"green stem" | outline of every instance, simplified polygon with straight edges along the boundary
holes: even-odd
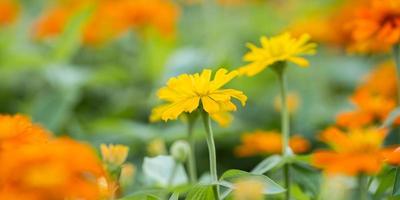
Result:
[[[188,165],[190,182],[194,185],[197,181],[197,171],[196,167],[195,148],[195,143],[196,145],[195,136],[194,138],[193,130],[196,118],[189,117],[188,126],[188,138],[190,146],[190,151],[188,159]]]
[[[278,63],[274,68],[278,76],[280,85],[281,105],[281,119],[282,141],[282,153],[284,157],[290,156],[291,152],[289,145],[290,131],[289,123],[290,119],[288,110],[287,105],[287,83],[285,71],[286,67],[286,63]],[[284,177],[286,189],[286,200],[289,200],[291,195],[290,184],[290,167],[288,163],[286,163],[283,169],[284,171]]]
[[[216,162],[216,154],[215,145],[214,141],[212,128],[211,125],[211,121],[209,115],[206,111],[203,111],[202,114],[204,125],[206,132],[206,138],[209,152],[210,172],[211,176],[212,184],[215,184],[216,188],[216,191],[217,199],[219,199],[219,188],[217,184],[216,184],[218,181],[217,169]]]
[[[397,44],[393,46],[393,56],[395,61],[396,69],[397,88],[397,101],[399,105],[400,103],[400,45],[398,44]]]
[[[358,192],[359,200],[368,200],[368,177],[366,175],[362,174],[360,176],[359,174],[358,181]]]
[[[399,191],[398,189],[400,186],[399,187],[400,183],[400,167],[397,167],[395,173],[394,186],[393,184],[392,196],[395,197],[393,196],[397,196],[399,195]]]

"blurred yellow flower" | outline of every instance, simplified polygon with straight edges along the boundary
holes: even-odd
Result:
[[[147,146],[147,152],[149,156],[154,156],[166,154],[167,150],[166,149],[165,141],[163,139],[159,138],[155,138],[150,141]]]
[[[255,179],[242,179],[244,180],[240,180],[235,183],[234,182],[233,200],[260,200],[264,199],[263,196],[264,185],[262,182]]]
[[[240,74],[244,74],[249,76],[253,76],[259,73],[264,69],[273,64],[280,61],[288,61],[296,64],[302,67],[305,67],[309,65],[309,63],[306,59],[300,56],[307,55],[312,55],[316,53],[316,43],[309,43],[310,37],[308,34],[304,34],[297,38],[292,37],[289,33],[284,33],[274,37],[269,38],[265,37],[261,37],[260,41],[261,43],[261,47],[258,47],[250,43],[246,44],[251,51],[244,55],[244,61],[251,62],[251,63],[244,66],[239,69]]]
[[[158,97],[163,100],[169,102],[156,108],[153,111],[153,119],[160,117],[161,119],[166,121],[175,119],[184,112],[190,113],[197,109],[200,106],[211,115],[230,111],[234,111],[238,108],[230,101],[232,97],[239,100],[244,107],[247,97],[240,91],[232,89],[220,89],[239,74],[237,71],[228,72],[226,69],[220,69],[217,71],[213,80],[211,80],[212,71],[206,68],[200,75],[199,73],[193,74],[183,74],[177,77],[173,77],[167,82],[167,86],[162,88],[158,92]]]
[[[128,147],[124,145],[119,145],[108,144],[110,145],[101,144],[100,148],[101,150],[102,157],[104,162],[111,165],[118,166],[122,165],[126,160],[128,155],[129,147]]]
[[[297,93],[289,93],[287,96],[287,103],[288,111],[291,113],[295,113],[297,110],[299,106],[300,102],[299,95],[298,97]],[[276,111],[280,112],[282,107],[281,104],[281,98],[280,96],[276,96],[274,100],[274,107],[276,110]]]

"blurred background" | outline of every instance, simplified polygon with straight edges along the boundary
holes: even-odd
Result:
[[[243,65],[242,56],[247,51],[246,42],[258,43],[261,36],[269,36],[288,31],[299,34],[308,32],[326,34],[317,30],[316,16],[323,16],[341,5],[341,0],[98,0],[0,0],[0,113],[21,113],[31,116],[34,121],[49,129],[57,135],[63,135],[87,142],[98,148],[100,143],[120,143],[130,146],[130,161],[140,167],[143,157],[166,153],[171,142],[186,135],[186,125],[180,121],[149,123],[149,116],[152,108],[159,104],[156,95],[157,89],[165,84],[167,79],[178,74],[199,72],[204,68],[216,69],[222,67],[233,70]],[[311,64],[309,68],[289,67],[289,89],[295,97],[298,105],[292,113],[292,131],[312,140],[312,149],[319,145],[314,138],[317,133],[333,122],[338,112],[351,108],[348,98],[356,86],[377,61],[385,58],[379,56],[371,57],[350,56],[342,47],[316,39],[319,43],[317,56],[310,57]],[[219,171],[231,168],[247,170],[255,166],[264,157],[237,158],[234,154],[234,148],[240,144],[241,133],[259,130],[280,130],[280,116],[274,105],[278,92],[277,76],[267,70],[253,78],[241,77],[233,81],[230,86],[245,92],[249,99],[245,108],[239,107],[231,124],[226,128],[214,123]],[[199,163],[209,163],[202,124],[197,122],[195,133],[198,137],[197,151]],[[209,164],[203,164],[198,171],[205,172]],[[332,34],[336,32],[327,30]]]

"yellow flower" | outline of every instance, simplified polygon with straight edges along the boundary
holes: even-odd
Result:
[[[217,113],[214,113],[210,114],[211,119],[212,119],[217,122],[220,126],[225,127],[229,126],[233,119],[232,115],[228,112],[221,112]],[[155,107],[152,111],[151,115],[150,116],[150,122],[156,122],[161,120],[162,112],[163,114],[164,110],[168,105],[160,105],[162,106]]]
[[[162,88],[158,91],[158,97],[162,100],[166,101],[167,103],[153,109],[153,113],[150,119],[155,119],[160,118],[165,121],[175,119],[184,112],[191,113],[199,107],[201,107],[211,115],[236,110],[236,106],[231,101],[232,97],[239,100],[244,107],[247,97],[240,91],[232,89],[220,89],[239,74],[237,71],[228,72],[226,69],[219,69],[216,73],[213,80],[211,80],[212,71],[206,68],[200,75],[199,73],[193,74],[183,74],[177,77],[173,77],[168,81],[166,86]]]
[[[234,184],[235,189],[233,193],[233,199],[236,200],[262,200],[263,196],[264,184],[258,180],[254,179],[243,179],[245,180],[240,180],[235,183]]]
[[[307,55],[312,55],[316,53],[316,43],[309,43],[310,37],[307,33],[300,36],[300,38],[294,38],[288,33],[283,34],[269,38],[265,37],[261,37],[260,41],[261,43],[261,47],[258,47],[250,43],[246,44],[251,51],[244,55],[244,61],[251,62],[251,63],[244,66],[239,69],[240,74],[244,74],[249,76],[253,76],[257,74],[267,67],[277,62],[282,61],[289,61],[303,67],[309,66],[309,62],[306,59],[300,56]]]
[[[153,156],[162,155],[166,154],[167,150],[166,149],[165,141],[163,139],[159,138],[155,138],[150,141],[147,146],[147,152],[149,156]]]
[[[128,147],[124,145],[115,145],[111,144],[109,145],[101,144],[100,149],[101,147],[101,152],[103,160],[105,163],[118,166],[123,164],[126,160],[128,155],[129,147]]]

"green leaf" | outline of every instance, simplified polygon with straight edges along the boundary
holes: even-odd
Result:
[[[182,185],[188,182],[188,179],[186,173],[182,164],[176,163],[174,159],[170,156],[159,155],[161,156],[149,158],[151,157],[145,157],[143,165],[143,170],[146,177],[153,181],[158,185],[165,187]],[[169,182],[173,176],[172,182],[170,184]]]
[[[217,200],[216,189],[215,185],[198,185],[194,187],[190,190],[187,195],[186,200]]]
[[[395,120],[399,117],[400,117],[400,108],[397,108],[393,110],[385,120],[381,127],[383,128],[387,128],[391,127]]]
[[[79,95],[78,91],[67,91],[53,90],[44,91],[40,94],[36,98],[31,107],[30,113],[34,121],[41,123],[45,127],[55,133],[59,132],[63,124],[72,114],[73,107],[76,105]]]
[[[317,197],[319,193],[320,189],[321,182],[320,180],[320,176],[317,170],[306,164],[302,163],[295,163],[291,165],[292,171],[292,177],[294,181],[303,191],[304,192],[314,197]]]
[[[232,183],[242,179],[255,179],[259,181],[264,184],[264,189],[263,194],[277,194],[282,193],[286,190],[285,189],[275,182],[266,176],[257,174],[254,174],[247,172],[244,171],[233,169],[227,171],[222,175],[220,183],[223,180]],[[230,189],[234,189],[233,184],[232,186],[233,188]]]
[[[308,195],[304,193],[300,187],[301,186],[296,185],[292,185],[291,191],[292,189],[293,197],[297,200],[309,200],[311,199]]]
[[[282,156],[277,155],[273,155],[265,159],[256,166],[251,172],[251,173],[256,174],[263,174],[267,172],[277,166],[282,162]]]
[[[384,169],[380,175],[376,177],[377,182],[378,180],[378,185],[373,195],[374,197],[374,199],[383,199],[384,196],[387,195],[388,191],[392,192],[393,184],[395,179],[395,175],[396,169],[394,168],[390,168],[392,169]]]
[[[397,167],[395,177],[393,189],[392,196],[396,196],[400,195],[400,167]]]
[[[149,190],[145,190],[137,192],[134,193],[126,196],[119,199],[117,200],[159,200],[164,199],[160,197],[164,195],[162,194],[166,194],[162,190],[148,189]]]
[[[175,192],[170,196],[169,200],[179,200],[179,193]]]

